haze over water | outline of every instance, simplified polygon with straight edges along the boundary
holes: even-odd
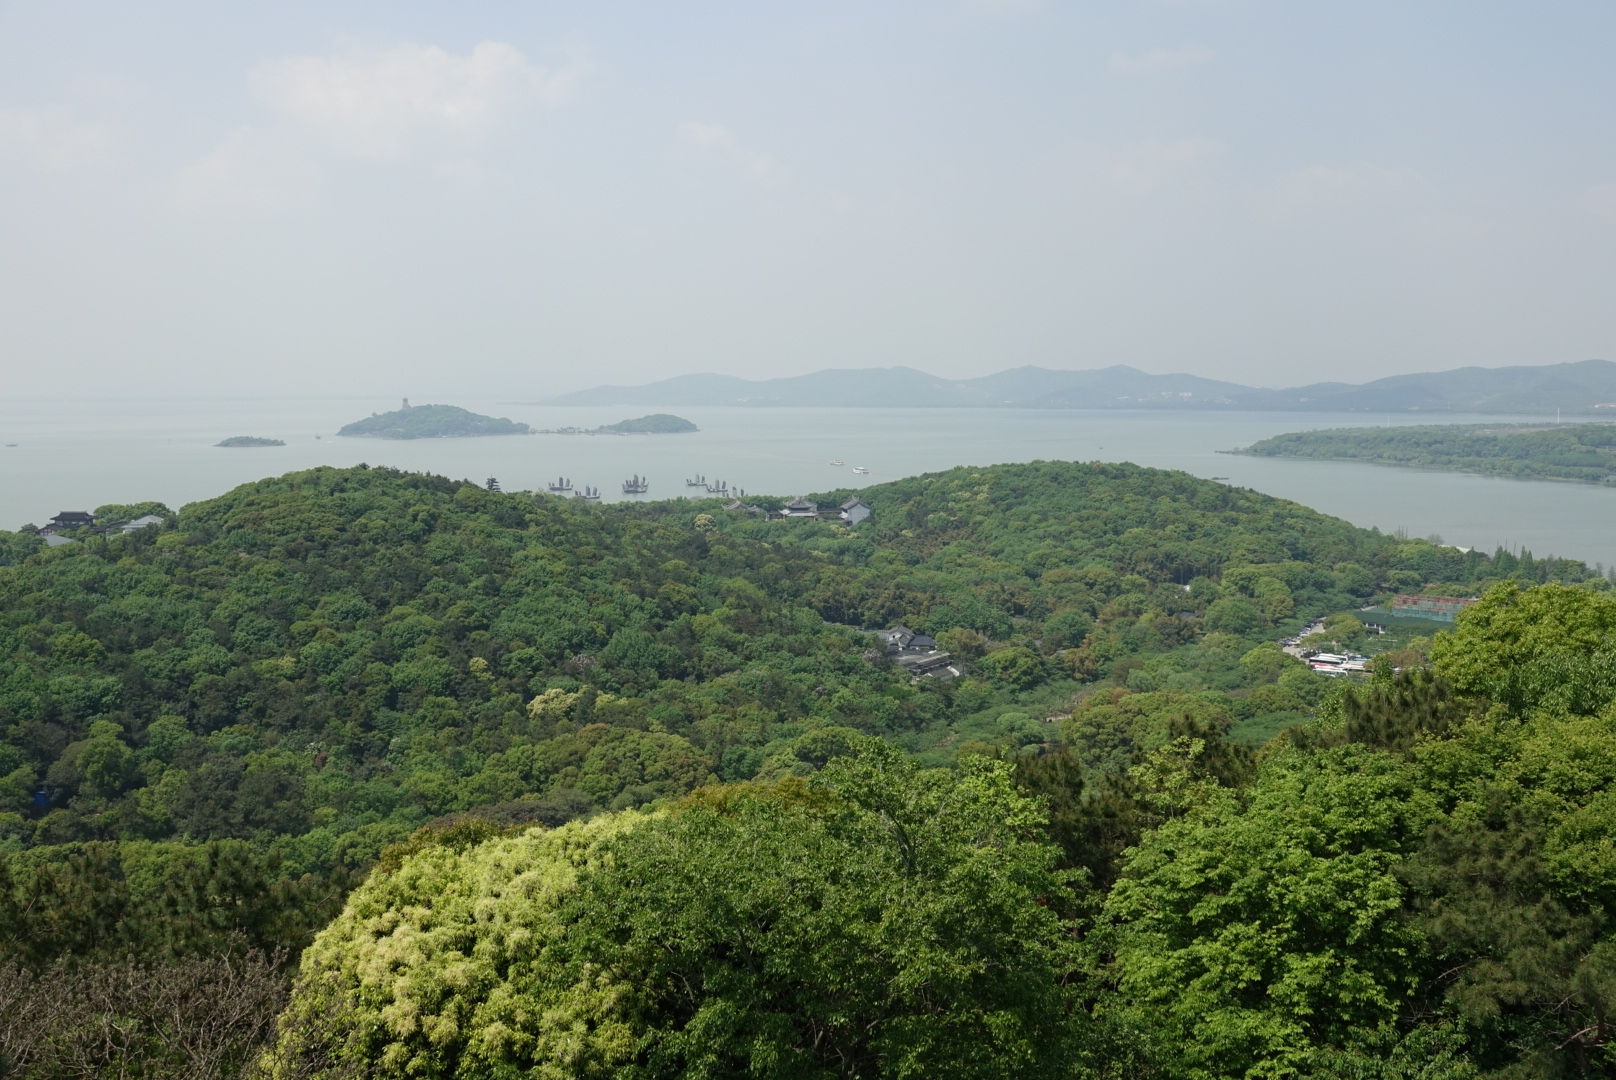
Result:
[[[335,437],[336,428],[371,412],[398,408],[395,399],[329,400],[13,402],[0,403],[0,445],[0,484],[0,528],[43,522],[60,510],[155,499],[174,507],[222,494],[238,484],[313,466],[385,465],[483,482],[492,475],[507,490],[541,490],[557,477],[599,488],[607,502],[622,499],[621,482],[635,472],[650,478],[649,500],[706,494],[683,483],[698,475],[755,493],[786,496],[880,483],[953,466],[1050,459],[1126,461],[1214,478],[1296,501],[1364,527],[1440,536],[1448,543],[1491,550],[1498,545],[1616,564],[1616,491],[1588,484],[1533,482],[1343,462],[1312,462],[1233,456],[1217,452],[1287,431],[1385,422],[1364,414],[1190,413],[974,409],[822,409],[681,407],[675,411],[701,426],[699,433],[669,436],[550,435],[400,441]],[[540,407],[463,399],[463,407],[544,427],[597,426],[651,409]],[[233,434],[281,438],[285,447],[228,450],[212,445]],[[1504,422],[1508,417],[1391,417],[1392,423]]]

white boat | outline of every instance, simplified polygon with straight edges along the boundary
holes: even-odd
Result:
[[[868,468],[856,466],[852,470],[853,474],[868,475],[870,471]]]
[[[840,459],[833,459],[828,463],[833,466],[841,466],[845,463]]]

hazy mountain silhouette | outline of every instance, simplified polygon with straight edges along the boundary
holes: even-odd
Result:
[[[1027,366],[973,379],[949,380],[906,367],[825,370],[802,376],[757,380],[714,374],[687,375],[638,386],[603,386],[549,398],[543,404],[578,405],[726,405],[824,407],[1000,407],[1095,409],[1161,408],[1307,411],[1541,413],[1557,409],[1572,413],[1593,411],[1595,405],[1616,402],[1616,362],[1590,360],[1552,365],[1494,368],[1467,367],[1448,371],[1387,377],[1360,385],[1329,381],[1288,389],[1255,388],[1183,374],[1152,375],[1124,365],[1085,371],[1066,371]]]

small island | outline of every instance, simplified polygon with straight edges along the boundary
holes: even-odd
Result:
[[[228,438],[215,445],[218,447],[231,448],[285,446],[285,441],[277,439],[243,436],[237,436]]]
[[[1330,429],[1289,433],[1263,440],[1235,453],[1263,456],[1326,460],[1345,460],[1530,479],[1570,480],[1602,483],[1616,482],[1616,425],[1603,423],[1558,425],[1419,425],[1395,427]]]
[[[700,430],[697,425],[683,418],[670,414],[651,414],[640,418],[626,419],[617,423],[593,428],[568,427],[555,429],[542,429],[538,434],[615,434],[619,435],[636,434],[666,434],[696,432]]]
[[[411,407],[406,398],[401,409],[383,414],[374,414],[370,417],[344,426],[336,433],[340,436],[403,439],[477,437],[483,436],[531,434],[528,424],[477,414],[455,406],[433,404]]]
[[[616,424],[605,426],[599,429],[604,432],[662,434],[695,432],[700,429],[694,423],[674,415],[658,413],[634,419],[626,419]]]

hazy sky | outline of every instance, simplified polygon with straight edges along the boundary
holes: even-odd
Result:
[[[84,3],[0,2],[0,392],[8,396],[282,394],[512,397],[698,371],[775,376],[832,367],[907,364],[951,377],[1025,364],[1081,369],[1119,363],[1275,386],[1448,367],[1616,358],[1616,4],[1231,0],[680,3]]]

